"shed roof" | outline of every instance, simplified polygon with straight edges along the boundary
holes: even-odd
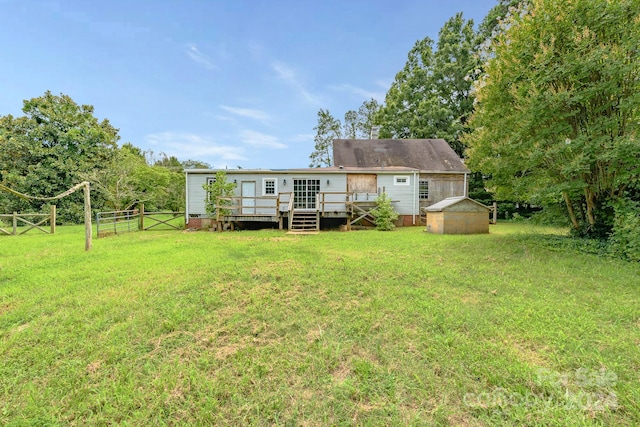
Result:
[[[402,166],[430,172],[447,172],[470,173],[464,163],[444,139],[374,139],[368,140],[346,139],[335,139],[333,143],[333,157],[334,165],[348,167],[381,167]]]
[[[462,196],[458,197],[451,197],[447,198],[428,207],[424,209],[429,212],[439,212],[443,211],[452,206],[461,203],[470,203],[476,205],[479,210],[486,210],[487,212],[492,209],[468,197]]]

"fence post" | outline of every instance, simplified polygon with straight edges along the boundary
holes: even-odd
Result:
[[[145,204],[141,203],[139,205],[139,229],[140,231],[144,231],[144,205]]]
[[[50,219],[50,232],[51,234],[55,234],[56,226],[56,205],[51,205],[50,208],[51,208]]]
[[[16,235],[17,233],[17,212],[13,212],[13,224],[12,222],[13,228],[13,235]]]
[[[493,204],[493,216],[492,221],[494,225],[497,224],[497,202],[494,201]]]
[[[91,214],[90,191],[90,186],[89,182],[84,182],[84,210],[85,232],[85,251],[90,251],[92,247],[92,233]]]

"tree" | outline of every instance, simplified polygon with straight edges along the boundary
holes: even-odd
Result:
[[[362,105],[359,108],[357,113],[356,128],[356,137],[360,139],[367,139],[371,138],[372,129],[375,124],[374,120],[377,113],[381,107],[379,103],[375,99],[371,98],[371,99],[364,101]]]
[[[377,206],[371,212],[375,219],[376,228],[381,231],[389,231],[395,229],[395,222],[399,217],[392,205],[391,200],[386,193],[381,193],[376,200]]]
[[[426,37],[415,44],[408,54],[408,59],[403,69],[397,73],[394,81],[385,98],[385,105],[381,108],[376,117],[376,122],[382,126],[380,136],[384,138],[414,138],[425,137],[426,130],[420,125],[418,113],[420,103],[433,96],[431,77],[433,70],[433,42],[430,38]]]
[[[311,162],[310,167],[332,166],[332,145],[333,139],[339,139],[341,136],[341,123],[330,114],[329,110],[320,109],[318,112],[318,123],[314,130],[316,130],[316,136],[314,137],[315,145],[315,149],[310,156]]]
[[[223,207],[230,205],[230,201],[219,198],[228,198],[233,196],[236,184],[227,182],[227,177],[225,171],[218,171],[215,176],[214,180],[208,184],[203,184],[203,188],[207,195],[205,202],[205,209],[207,213],[213,217],[217,216],[218,212],[222,215],[226,215],[231,212]]]
[[[613,203],[619,199],[623,199],[640,187],[640,145],[637,139],[640,117],[640,62],[638,56],[640,41],[640,3],[635,0],[532,0],[529,14],[515,14],[505,32],[497,37],[492,47],[492,56],[485,65],[486,74],[479,82],[477,92],[478,104],[472,120],[473,132],[467,136],[469,166],[491,176],[491,184],[500,196],[544,204],[564,201],[573,228],[581,234],[604,237],[610,232],[613,222]]]
[[[357,139],[357,126],[358,116],[357,112],[353,110],[350,110],[345,113],[344,120],[343,137],[349,139]]]
[[[440,31],[436,50],[433,49],[433,41],[428,37],[417,42],[409,53],[407,62],[403,70],[398,73],[386,96],[384,105],[376,117],[376,122],[382,126],[381,136],[388,138],[444,138],[458,154],[462,155],[464,147],[460,139],[473,108],[472,86],[479,63],[476,53],[476,34],[473,28],[473,21],[464,19],[462,14],[458,13],[447,21]]]
[[[25,116],[16,118],[9,116],[0,117],[0,181],[7,186],[23,193],[45,197],[61,193],[81,181],[81,175],[90,171],[105,168],[111,161],[117,149],[118,129],[112,127],[107,119],[100,121],[93,115],[94,109],[89,105],[78,105],[67,95],[54,96],[48,90],[43,96],[24,101],[23,110]],[[63,221],[79,222],[83,221],[83,201],[81,195],[73,195],[59,201],[58,210]],[[11,196],[0,196],[0,205],[5,210],[15,210],[27,208],[23,202],[14,200]],[[36,202],[32,205],[38,210],[44,202]],[[102,201],[97,199],[93,205],[99,208]]]
[[[83,179],[89,181],[95,190],[94,197],[99,194],[104,200],[103,206],[108,210],[113,211],[130,210],[135,204],[146,201],[143,194],[138,178],[140,170],[148,167],[144,159],[133,150],[128,147],[134,147],[129,144],[122,147],[117,153],[114,158],[106,168],[98,169],[82,174]]]
[[[181,162],[183,170],[188,169],[210,169],[211,165],[206,162],[200,161],[198,160],[188,159],[186,160]]]
[[[477,45],[481,51],[486,52],[490,47],[494,40],[508,28],[509,18],[513,13],[523,13],[528,7],[531,0],[499,0],[497,5],[492,8],[485,17],[479,26],[477,33]]]

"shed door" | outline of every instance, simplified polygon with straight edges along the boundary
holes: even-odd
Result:
[[[241,183],[242,209],[242,214],[256,214],[255,207],[256,185],[254,181],[244,181]]]
[[[374,174],[348,174],[347,177],[347,191],[357,193],[377,193],[377,176]]]

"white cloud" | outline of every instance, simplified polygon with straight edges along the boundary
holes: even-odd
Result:
[[[315,136],[314,134],[299,134],[292,136],[290,139],[290,141],[298,143],[304,142],[308,142],[313,141],[313,140]]]
[[[386,94],[383,92],[370,91],[348,84],[343,84],[338,86],[332,86],[331,88],[341,91],[346,91],[366,100],[373,98],[379,102],[383,102]],[[380,81],[376,83],[380,86]]]
[[[186,46],[185,54],[186,52],[187,56],[197,63],[209,69],[214,69],[215,65],[210,57],[201,52],[195,44],[190,44]]]
[[[299,80],[294,70],[282,62],[273,62],[271,65],[272,69],[276,72],[277,76],[296,91],[298,95],[307,102],[314,105],[321,105],[320,98],[309,92]]]
[[[154,151],[163,152],[170,156],[172,155],[180,159],[206,160],[208,158],[215,158],[225,160],[248,160],[244,155],[244,150],[240,147],[219,145],[210,137],[195,134],[185,133],[161,132],[147,135],[144,138],[147,143],[153,147]]]
[[[240,141],[248,145],[255,147],[263,147],[277,149],[283,149],[288,147],[285,144],[278,142],[278,138],[274,136],[261,133],[256,131],[248,130],[243,130],[239,132],[239,137]]]
[[[378,80],[375,82],[377,86],[381,88],[382,89],[384,89],[385,93],[389,90],[392,85],[394,81],[393,79],[388,79],[390,80]]]
[[[233,107],[224,105],[220,105],[220,108],[226,111],[235,115],[250,118],[261,122],[266,123],[270,120],[270,116],[265,112],[259,110],[243,108]]]

